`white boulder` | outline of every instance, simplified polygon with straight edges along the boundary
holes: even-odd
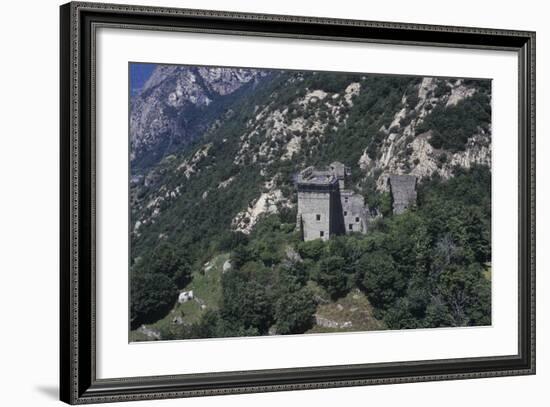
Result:
[[[193,299],[194,298],[193,291],[191,290],[189,291],[184,291],[179,294],[178,301],[180,303],[184,303]]]

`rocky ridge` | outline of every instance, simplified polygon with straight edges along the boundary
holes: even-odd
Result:
[[[209,119],[216,119],[216,113],[222,110],[228,96],[250,83],[255,83],[268,75],[268,71],[249,69],[238,69],[214,67],[198,67],[170,65],[158,65],[139,93],[131,98],[130,133],[130,158],[136,172],[140,167],[155,164],[168,154],[190,143],[202,134],[210,123],[202,119],[206,112]]]
[[[383,126],[379,131],[384,135],[379,150],[379,155],[373,159],[369,156],[366,148],[358,163],[361,169],[369,176],[377,178],[377,188],[382,191],[387,191],[389,187],[387,181],[390,174],[406,174],[415,175],[419,180],[437,174],[446,179],[450,177],[455,166],[469,168],[473,165],[491,165],[491,132],[478,128],[476,133],[471,135],[464,150],[455,152],[434,148],[430,143],[431,131],[418,133],[417,129],[436,106],[441,105],[447,107],[455,106],[461,101],[474,95],[477,89],[464,85],[463,80],[449,80],[433,78],[424,78],[418,86],[415,103],[411,103],[408,97],[403,97],[400,110],[395,113],[393,120],[388,126]],[[434,95],[439,87],[445,89],[439,96]]]

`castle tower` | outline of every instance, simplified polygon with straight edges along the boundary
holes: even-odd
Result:
[[[335,235],[358,232],[367,233],[367,216],[368,212],[362,195],[358,194],[351,190],[345,189],[346,179],[350,174],[349,169],[339,162],[333,162],[327,170],[317,170],[313,167],[309,167],[299,173],[296,178],[298,197],[297,226],[302,232],[303,241],[318,239],[326,240]]]
[[[309,167],[298,174],[296,182],[298,193],[298,206],[297,221],[303,235],[303,240],[306,241],[317,239],[328,240],[333,234],[342,234],[343,230],[343,225],[340,219],[341,215],[341,203],[339,189],[339,179],[330,171],[317,171]]]

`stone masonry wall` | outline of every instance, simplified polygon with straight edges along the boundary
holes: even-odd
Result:
[[[320,238],[324,240],[328,240],[330,236],[330,232],[331,192],[306,192],[298,191],[298,220],[302,229],[304,241]]]
[[[416,204],[417,193],[416,190],[416,177],[411,175],[391,175],[388,180],[392,197],[393,213],[396,214],[401,214],[410,207]]]
[[[367,217],[363,196],[347,191],[341,194],[341,201],[345,233],[357,232],[366,233],[367,229]]]

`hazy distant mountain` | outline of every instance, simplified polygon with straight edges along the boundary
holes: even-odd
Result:
[[[131,138],[131,159],[133,168],[137,170],[153,165],[166,155],[190,143],[206,129],[209,121],[214,119],[231,101],[237,90],[246,91],[243,87],[249,88],[262,78],[267,76],[267,72],[248,69],[238,69],[178,66],[172,65],[158,65],[143,86],[137,90],[133,89],[131,100],[130,132]]]

